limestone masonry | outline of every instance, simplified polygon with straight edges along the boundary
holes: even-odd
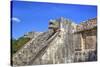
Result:
[[[24,37],[28,37],[32,39],[24,45],[21,49],[12,56],[12,61],[14,66],[32,65],[45,64],[53,64],[66,63],[79,62],[92,61],[96,61],[97,59],[97,18],[93,18],[85,21],[78,25],[69,20],[62,17],[61,18],[54,20],[50,20],[49,23],[48,31],[46,32],[30,32],[25,34]]]

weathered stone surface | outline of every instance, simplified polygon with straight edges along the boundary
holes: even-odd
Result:
[[[52,40],[52,42],[48,44],[49,46],[45,49],[43,54],[42,54],[38,57],[35,59],[35,62],[34,60],[32,64],[51,64],[64,63],[73,62],[74,57],[73,56],[74,52],[73,47],[73,36],[72,32],[71,28],[72,30],[72,25],[67,21],[62,22],[62,21],[61,19],[62,24],[61,22],[61,30],[54,40]],[[66,24],[63,24],[64,23]]]
[[[69,20],[64,18],[59,18],[61,19],[58,19],[54,21],[50,21],[50,25],[54,24],[53,25],[52,28],[48,28],[50,29],[46,32],[40,33],[39,35],[35,35],[35,38],[34,36],[33,38],[34,34],[30,33],[33,35],[27,35],[30,37],[32,36],[32,39],[21,49],[15,54],[13,56],[13,65],[18,65],[16,66],[25,65],[29,65],[46,64],[51,64],[66,63],[75,62],[84,61],[88,61],[92,60],[90,61],[96,60],[97,56],[96,58],[96,43],[97,45],[96,38],[96,28],[89,28],[88,31],[84,29],[84,32],[82,28],[82,32],[77,31],[77,24],[76,24]],[[90,20],[89,22],[91,23]]]
[[[45,32],[39,35],[35,38],[34,38],[30,41],[20,50],[15,54],[13,56],[13,63],[16,65],[28,65],[29,61],[35,57],[36,55],[41,49],[47,45],[48,44],[44,44],[46,40],[47,41],[53,33],[51,32]]]
[[[43,33],[44,32],[28,32],[23,36],[29,38],[34,38]]]
[[[88,30],[93,28],[97,26],[97,18],[94,18],[87,20],[78,25],[77,26],[77,31],[79,31]]]

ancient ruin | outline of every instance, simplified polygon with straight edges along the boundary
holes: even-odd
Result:
[[[25,37],[30,37],[31,39],[30,41],[26,43],[23,47],[12,56],[12,61],[13,65],[17,66],[30,65],[47,64],[51,64],[68,63],[79,62],[92,61],[96,61],[97,59],[97,18],[93,18],[83,22],[82,23],[78,25],[68,19],[61,17],[61,18],[54,20],[50,20],[49,23],[48,31],[47,32],[43,32],[29,33],[25,34]]]

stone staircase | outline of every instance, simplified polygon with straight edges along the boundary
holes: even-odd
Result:
[[[66,19],[62,18],[61,18],[55,22],[56,21],[51,21],[51,25],[52,25],[48,31],[46,32],[44,32],[33,38],[22,47],[18,52],[13,55],[12,60],[12,64],[16,66],[23,66],[30,65],[47,64],[54,64],[63,63],[80,62],[87,61],[91,60],[91,58],[97,58],[95,57],[96,53],[95,55],[95,50],[85,50],[85,48],[83,52],[83,48],[82,45],[84,46],[85,44],[83,43],[82,36],[81,38],[82,33],[75,33],[77,30],[77,25]],[[55,30],[54,26],[57,25]],[[58,23],[58,25],[56,24],[54,23]],[[92,59],[94,60],[95,60],[97,59]],[[96,45],[95,43],[94,45]],[[92,57],[90,58],[88,57]]]
[[[27,42],[23,48],[22,46],[22,50],[21,48],[17,53],[13,55],[13,64],[16,65],[27,65],[31,64],[31,60],[32,62],[38,55],[38,53],[39,55],[41,51],[45,49],[45,47],[47,47],[49,42],[53,39],[55,38],[58,33],[57,31],[57,33],[49,32],[45,32],[39,35],[35,38],[31,39],[28,43]]]

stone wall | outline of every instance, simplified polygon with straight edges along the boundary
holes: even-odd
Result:
[[[89,61],[91,60],[92,61],[96,61],[97,59],[97,18],[93,18],[93,19],[88,20],[81,24],[77,26],[79,26],[77,30],[77,33],[75,34],[80,34],[81,38],[80,40],[82,41],[80,41],[81,43],[80,42],[81,50],[75,51],[75,62]]]
[[[61,23],[61,30],[54,40],[51,40],[53,41],[48,44],[49,45],[43,52],[43,54],[40,54],[39,57],[38,57],[34,60],[32,64],[37,64],[35,65],[40,64],[55,64],[64,63],[68,63],[73,62],[74,58],[74,45],[76,42],[80,42],[76,40],[78,39],[76,39],[74,38],[74,34],[72,34],[72,30],[70,29],[72,29],[72,25],[67,21],[65,21]]]
[[[54,32],[45,32],[32,39],[27,43],[26,43],[24,47],[21,48],[18,52],[13,55],[12,60],[14,65],[28,65],[31,60],[36,56],[39,51],[41,51],[41,49],[45,47],[47,44],[44,43],[50,38],[53,33]]]
[[[78,62],[83,61],[87,61],[91,55],[94,57],[93,55],[93,51],[92,53],[91,48],[95,48],[96,44],[95,45],[96,41],[95,35],[96,37],[96,31],[95,31],[90,34],[89,32],[87,33],[85,33],[87,31],[85,31],[81,33],[82,32],[77,32],[77,24],[73,23],[74,22],[67,20],[69,19],[62,18],[58,19],[57,18],[56,22],[54,21],[51,22],[55,23],[59,23],[58,25],[60,26],[56,26],[56,32],[55,30],[55,26],[49,29],[47,30],[49,31],[40,34],[36,37],[34,38],[33,36],[32,40],[31,40],[15,54],[13,56],[13,65],[18,65],[16,66],[25,65],[29,65],[46,64],[54,64],[65,63]],[[94,46],[92,47],[89,45],[91,40],[94,40],[91,42]],[[88,36],[92,35],[93,33],[92,39]],[[87,34],[87,37],[86,37],[84,35],[84,34],[86,35]],[[86,47],[88,50],[85,51]],[[84,38],[84,36],[86,38],[84,40]]]

